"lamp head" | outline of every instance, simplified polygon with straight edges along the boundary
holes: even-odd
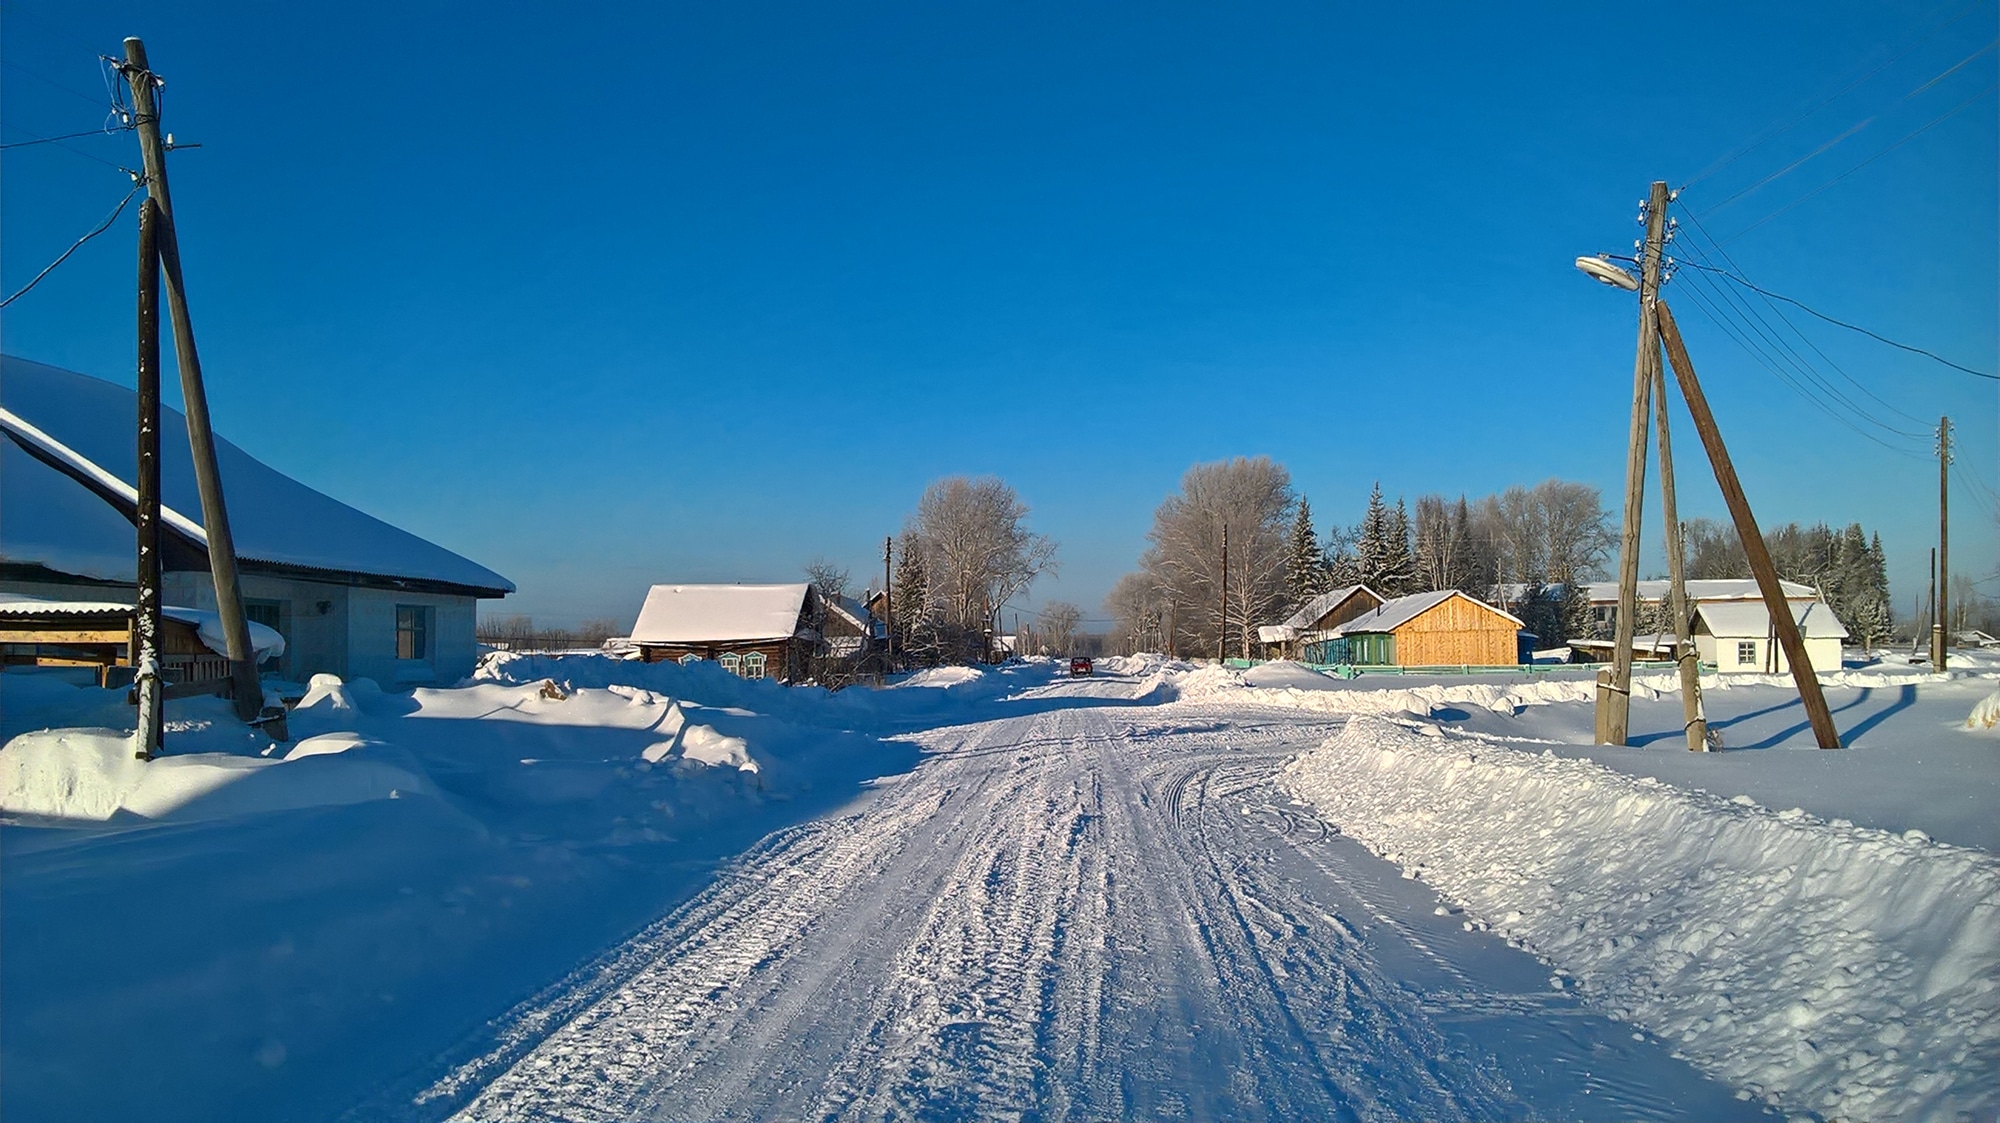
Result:
[[[1626,271],[1605,260],[1594,257],[1577,257],[1574,266],[1580,271],[1604,284],[1628,291],[1636,291],[1639,287],[1639,281]]]

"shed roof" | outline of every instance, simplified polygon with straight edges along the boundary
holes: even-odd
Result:
[[[1710,635],[1726,639],[1762,639],[1771,633],[1770,617],[1762,601],[1707,603],[1697,606],[1696,620],[1705,624]],[[1820,601],[1787,600],[1804,638],[1847,638],[1849,634],[1828,605]]]
[[[1518,628],[1523,624],[1519,619],[1458,590],[1440,590],[1413,594],[1387,601],[1371,612],[1340,625],[1334,632],[1338,635],[1346,635],[1391,632],[1425,612],[1455,597],[1462,598],[1469,602],[1510,621]]]
[[[1379,606],[1385,599],[1363,584],[1354,584],[1331,590],[1311,600],[1279,626],[1292,629],[1293,636],[1309,628],[1328,613],[1358,592],[1365,593]]]
[[[652,585],[630,636],[633,643],[676,644],[722,643],[788,639],[796,635],[811,592],[809,583],[785,584],[725,584]]]
[[[130,620],[136,609],[134,604],[121,601],[66,601],[12,594],[0,594],[0,619],[21,619],[76,618],[80,623],[87,619],[122,623]],[[203,644],[219,654],[227,654],[227,640],[218,614],[212,611],[175,606],[162,606],[162,616],[193,626]],[[274,629],[254,621],[247,621],[251,645],[259,660],[282,655],[287,647],[282,635]]]
[[[1762,593],[1755,579],[1698,579],[1685,581],[1687,598],[1692,602],[1747,600],[1761,600]],[[1665,579],[1650,579],[1637,582],[1638,598],[1647,601],[1658,601],[1669,595],[1669,582]],[[1618,599],[1618,582],[1593,582],[1586,587],[1593,604],[1615,604]],[[1817,599],[1819,591],[1810,585],[1782,580],[1780,584],[1787,599]]]
[[[136,504],[135,391],[100,379],[11,356],[0,358],[0,494],[0,557],[87,577],[129,582],[135,578],[132,528],[122,513]],[[219,436],[215,447],[237,553],[241,560],[386,579],[439,582],[494,597],[515,590],[508,579],[455,553],[340,502],[262,463]],[[181,413],[162,407],[162,520],[167,530],[207,548],[192,460]]]

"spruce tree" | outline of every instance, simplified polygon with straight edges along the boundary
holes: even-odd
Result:
[[[1406,595],[1417,590],[1410,540],[1410,525],[1408,513],[1404,500],[1400,496],[1395,507],[1386,517],[1386,538],[1383,556],[1381,578],[1384,588],[1379,590],[1385,596],[1390,597]]]
[[[1298,503],[1288,546],[1285,575],[1291,611],[1297,611],[1325,590],[1325,562],[1312,521],[1309,502],[1302,496]]]
[[[1384,584],[1389,548],[1389,517],[1378,480],[1374,485],[1360,526],[1355,547],[1355,567],[1361,581],[1380,595],[1387,597],[1398,596],[1400,592],[1392,591]]]

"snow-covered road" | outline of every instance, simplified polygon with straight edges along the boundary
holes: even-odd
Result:
[[[1758,1118],[1757,1109],[1670,1056],[1668,1046],[1584,1009],[1539,963],[1440,907],[1436,897],[1281,795],[1271,780],[1287,758],[1324,738],[1339,721],[1236,710],[1121,705],[1138,686],[1114,679],[1049,685],[1017,698],[1018,715],[921,735],[931,757],[839,814],[771,835],[692,901],[530,1000],[456,1051],[424,1086],[390,1089],[354,1117],[502,1119],[1037,1118]]]

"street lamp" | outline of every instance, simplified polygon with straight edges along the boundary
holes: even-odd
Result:
[[[1604,284],[1628,291],[1637,291],[1640,286],[1639,280],[1623,269],[1602,258],[1584,256],[1575,259],[1575,267],[1580,271]]]

